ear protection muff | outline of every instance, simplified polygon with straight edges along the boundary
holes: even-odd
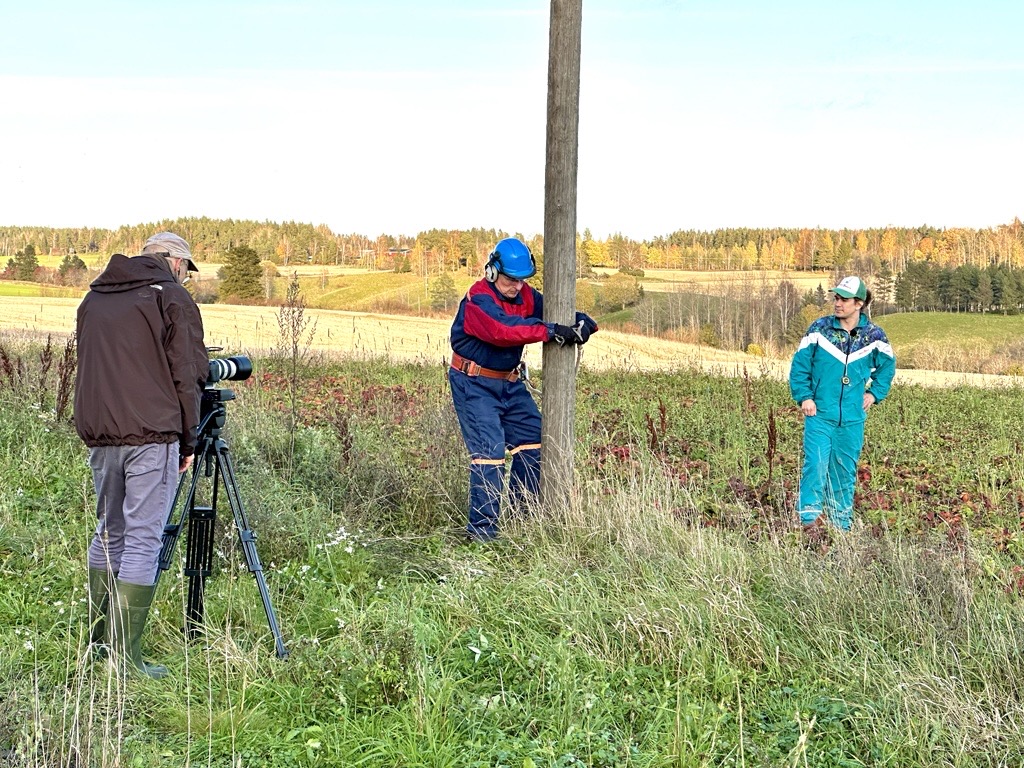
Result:
[[[497,253],[492,253],[490,256],[488,261],[485,265],[483,274],[487,281],[492,283],[496,281],[499,273],[496,264],[498,256]]]

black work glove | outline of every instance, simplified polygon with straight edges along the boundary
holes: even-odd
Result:
[[[590,336],[599,329],[596,323],[589,315],[582,312],[576,312],[576,324],[574,328],[581,340],[579,343],[584,344],[588,341]]]
[[[578,344],[583,343],[582,337],[579,333],[577,327],[573,327],[560,324],[554,324],[552,331],[550,333],[549,341],[557,343],[561,347],[567,345]]]

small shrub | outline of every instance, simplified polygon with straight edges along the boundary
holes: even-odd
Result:
[[[717,333],[712,325],[708,324],[701,325],[698,337],[698,343],[707,346],[718,347],[722,344]]]

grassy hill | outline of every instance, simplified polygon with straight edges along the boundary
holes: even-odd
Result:
[[[1019,374],[1024,373],[1024,315],[1013,315],[921,312],[886,315],[875,319],[885,330],[896,351],[899,365],[903,367],[986,373]]]
[[[299,276],[299,284],[304,298],[309,307],[355,311],[391,312],[411,309],[415,312],[429,311],[431,300],[429,280],[409,273],[376,272],[372,273],[332,275],[328,273],[318,276]],[[463,274],[453,274],[458,300],[475,279]],[[275,282],[275,296],[285,296],[290,277],[280,277]]]

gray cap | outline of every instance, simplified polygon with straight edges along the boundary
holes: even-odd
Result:
[[[197,272],[199,271],[191,257],[190,247],[184,239],[177,235],[170,232],[160,232],[150,237],[146,242],[143,249],[143,254],[156,254],[165,253],[170,257],[186,259],[189,271]]]

